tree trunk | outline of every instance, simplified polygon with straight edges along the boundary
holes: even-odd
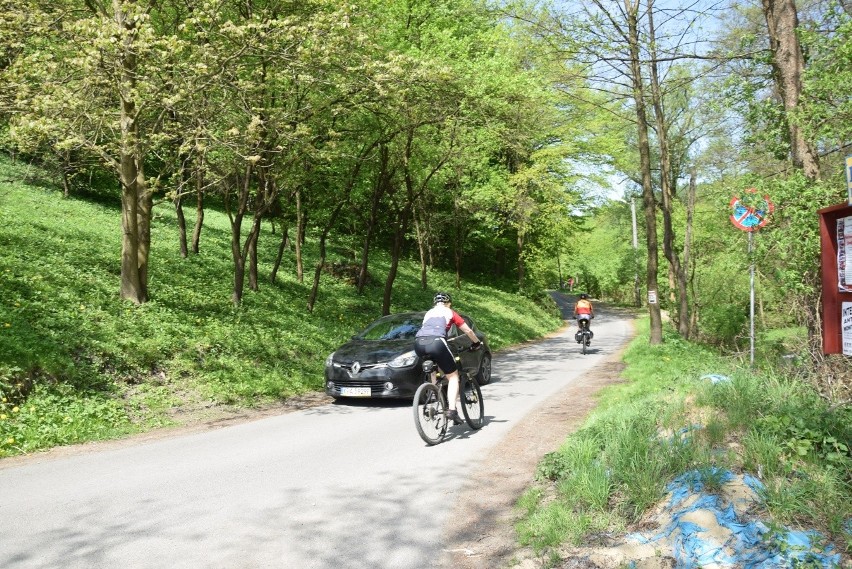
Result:
[[[249,196],[252,171],[252,166],[247,164],[243,179],[238,176],[235,177],[234,185],[238,188],[238,201],[236,211],[232,211],[230,200],[230,189],[226,187],[225,196],[225,206],[231,225],[231,249],[234,266],[234,275],[232,301],[235,306],[240,305],[244,289],[246,256],[241,247],[242,238],[241,231],[242,222],[248,209]]]
[[[272,180],[267,174],[266,168],[258,168],[257,172],[258,192],[255,201],[255,208],[253,222],[253,229],[257,227],[257,231],[252,240],[248,242],[248,249],[249,287],[251,291],[259,291],[258,260],[257,246],[259,239],[259,235],[262,228],[263,219],[277,199],[277,188]]]
[[[295,192],[296,204],[296,230],[295,249],[297,278],[298,282],[302,283],[304,279],[302,248],[305,236],[305,224],[304,213],[302,207],[302,191],[300,187]]]
[[[280,242],[276,259],[271,272],[270,279],[271,284],[275,284],[278,270],[279,270],[285,250],[289,247],[289,225],[282,219],[282,237]]]
[[[179,249],[181,258],[187,258],[188,254],[187,231],[186,219],[183,208],[183,193],[187,180],[185,164],[186,162],[186,155],[180,155],[181,166],[179,176],[179,182],[175,197],[173,201],[175,207],[176,217],[178,225]]]
[[[357,284],[357,289],[359,294],[363,294],[364,289],[368,272],[369,254],[372,239],[378,224],[379,211],[382,197],[386,192],[391,182],[390,179],[391,174],[388,170],[389,158],[389,151],[386,145],[382,144],[380,148],[380,165],[379,172],[374,185],[371,203],[370,213],[366,229]]]
[[[259,291],[258,270],[258,265],[257,244],[259,237],[259,231],[258,236],[253,240],[248,243],[249,247],[247,252],[248,256],[249,278],[249,289],[253,291]],[[255,222],[260,228],[261,220],[255,217]]]
[[[137,119],[138,110],[133,95],[136,85],[137,58],[134,44],[136,21],[128,18],[121,1],[113,0],[115,21],[124,32],[121,76],[123,89],[127,91],[122,98],[120,123],[121,139],[118,162],[122,207],[122,240],[120,297],[138,304],[148,301],[147,278],[147,268],[150,243],[150,222],[152,199],[145,181],[139,129]]]
[[[784,106],[791,147],[791,158],[794,166],[801,169],[807,178],[813,181],[820,179],[818,152],[811,142],[805,139],[803,131],[796,121],[795,116],[802,90],[802,78],[805,66],[802,50],[797,35],[798,19],[796,6],[794,0],[762,0],[763,11],[767,24],[776,85]]]
[[[688,190],[686,218],[686,223],[682,256],[683,260],[683,267],[685,272],[689,270],[691,258],[691,247],[693,228],[693,222],[695,206],[697,180],[697,175],[694,165],[690,173],[690,178]],[[693,336],[695,318],[690,317],[684,338],[688,339]],[[688,287],[692,279],[687,277],[686,282]]]
[[[392,298],[392,294],[393,284],[397,275],[399,262],[401,255],[403,240],[408,225],[407,214],[404,210],[395,224],[394,239],[391,254],[392,256],[390,269],[387,277],[383,296],[382,315],[389,315]]]
[[[203,225],[204,215],[204,176],[205,168],[203,155],[200,155],[197,160],[196,173],[196,216],[192,238],[192,242],[191,246],[194,254],[198,254],[200,249],[200,237]]]
[[[414,220],[415,233],[417,239],[420,264],[420,273],[421,289],[426,291],[428,284],[427,259],[427,250],[426,241],[428,237],[426,230],[422,229],[422,225],[418,215],[415,213]]]
[[[649,298],[648,304],[650,321],[650,345],[658,345],[662,343],[662,324],[659,300],[659,290],[657,278],[658,266],[658,249],[656,223],[656,200],[654,194],[651,175],[651,157],[645,101],[644,86],[641,71],[638,25],[638,1],[624,0],[625,14],[628,20],[628,45],[630,52],[630,64],[633,95],[637,119],[639,148],[643,196],[643,204],[646,226],[647,260],[647,274],[646,279]]]
[[[174,202],[178,226],[180,255],[183,259],[188,257],[187,225],[182,205],[182,197],[179,193]]]
[[[313,312],[317,298],[321,275],[326,261],[326,243],[329,232],[334,225],[345,204],[349,201],[345,199],[340,202],[332,213],[327,223],[324,228],[319,241],[320,257],[316,265],[312,287],[307,306],[308,312]],[[349,193],[347,190],[347,198]]]
[[[72,173],[71,158],[71,151],[66,149],[62,154],[62,161],[61,165],[63,188],[63,195],[66,199],[70,196],[71,185],[70,178]]]
[[[651,78],[652,96],[655,113],[660,152],[660,176],[664,233],[663,244],[664,253],[669,263],[673,283],[672,292],[675,296],[677,306],[676,323],[681,337],[688,337],[689,321],[689,306],[685,268],[681,263],[675,245],[675,238],[672,219],[675,188],[673,181],[677,178],[673,170],[669,152],[668,129],[663,104],[663,99],[659,81],[658,66],[656,62],[656,40],[653,16],[653,0],[648,0],[648,14],[651,63]]]
[[[458,204],[458,192],[453,192],[453,201],[454,239],[455,280],[455,285],[456,289],[461,289],[461,274],[463,257],[465,242],[465,230],[463,216],[460,214]]]
[[[522,289],[524,285],[525,275],[524,248],[524,244],[525,238],[523,230],[519,228],[517,236],[518,258],[518,285],[519,289]]]

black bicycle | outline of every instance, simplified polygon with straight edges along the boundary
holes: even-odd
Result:
[[[593,334],[589,328],[590,320],[582,319],[578,321],[578,330],[575,335],[576,341],[581,344],[581,349],[583,354],[586,354],[588,348],[593,337]]]
[[[416,428],[421,438],[429,445],[439,444],[445,436],[448,428],[447,405],[447,390],[448,380],[432,360],[425,360],[423,364],[423,383],[418,387],[413,400],[413,410]],[[480,387],[475,378],[460,368],[460,397],[462,404],[462,413],[466,422],[471,429],[478,430],[483,426],[484,404]]]

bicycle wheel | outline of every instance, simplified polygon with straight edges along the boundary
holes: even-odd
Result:
[[[587,350],[588,340],[588,336],[587,332],[584,331],[582,335],[581,342],[582,350],[582,354],[586,354]]]
[[[470,376],[462,380],[461,392],[462,410],[463,415],[467,423],[472,429],[477,430],[483,426],[484,408],[484,403],[480,387],[475,379]]]
[[[431,383],[424,383],[416,391],[413,402],[413,410],[415,423],[419,436],[429,445],[434,445],[441,442],[447,430],[447,421],[445,411],[445,400],[438,387]]]

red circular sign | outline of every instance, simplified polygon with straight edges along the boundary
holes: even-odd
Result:
[[[767,224],[769,215],[774,211],[774,206],[770,200],[768,195],[758,196],[756,188],[749,188],[745,190],[745,197],[734,196],[730,203],[732,211],[730,218],[735,227],[744,231],[754,231]]]

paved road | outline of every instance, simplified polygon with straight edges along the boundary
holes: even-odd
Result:
[[[466,477],[475,476],[477,461],[526,414],[623,346],[633,332],[628,318],[602,308],[594,322],[595,340],[589,354],[582,356],[573,338],[574,327],[540,343],[495,354],[493,383],[484,387],[486,426],[474,433],[459,425],[442,445],[427,448],[415,432],[410,405],[390,402],[327,405],[212,431],[6,466],[0,460],[0,565],[6,569],[40,568],[85,569],[191,569],[287,568],[417,569],[434,565],[435,551],[442,549],[442,530],[457,489]]]

